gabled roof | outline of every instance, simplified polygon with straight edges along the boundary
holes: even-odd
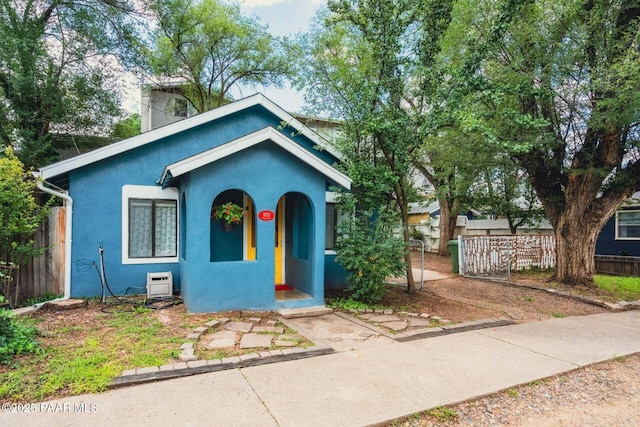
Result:
[[[176,123],[152,130],[144,133],[75,157],[46,166],[40,168],[37,174],[45,180],[54,177],[67,173],[71,171],[131,150],[215,120],[241,111],[251,107],[260,105],[301,134],[308,138],[315,144],[337,158],[341,157],[323,138],[305,126],[291,115],[260,93],[256,94],[204,113],[188,118]]]
[[[172,179],[231,155],[266,141],[271,141],[339,185],[347,189],[351,188],[351,180],[344,174],[323,161],[271,126],[262,129],[174,163],[165,166],[159,183],[164,186]]]

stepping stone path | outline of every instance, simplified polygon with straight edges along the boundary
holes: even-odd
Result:
[[[429,327],[431,326],[431,322],[429,319],[421,318],[409,318],[408,321],[409,326],[414,327]]]
[[[277,347],[297,347],[305,338],[297,334],[285,334],[285,327],[277,326],[277,319],[264,319],[257,317],[252,317],[241,321],[232,321],[227,318],[220,318],[206,322],[203,326],[195,328],[187,335],[187,339],[192,340],[181,345],[179,358],[180,362],[189,362],[193,364],[199,359],[195,354],[196,346],[193,341],[197,341],[205,337],[207,341],[203,348],[211,350],[235,349],[246,350],[254,349],[262,351],[275,345]],[[233,357],[244,359],[251,357],[251,353]]]
[[[370,309],[352,309],[349,311],[358,318],[374,325],[383,327],[392,331],[402,331],[409,328],[422,328],[447,325],[452,323],[451,321],[437,316],[432,316],[427,313],[399,312],[395,313],[390,309],[383,310],[379,309],[374,310]]]
[[[272,333],[283,334],[284,332],[284,327],[266,326],[256,326],[253,328],[253,332],[263,332]]]
[[[403,330],[407,328],[407,322],[403,321],[393,321],[391,322],[387,322],[383,324],[383,326],[391,330],[395,331],[399,331]]]
[[[213,338],[206,346],[206,348],[211,349],[218,349],[230,347],[234,346],[238,338],[238,334],[235,332],[227,330],[215,332],[211,337]]]
[[[270,348],[274,336],[270,334],[247,333],[243,335],[239,345],[240,349],[259,348]]]
[[[227,330],[241,332],[246,333],[250,332],[254,325],[253,323],[243,322],[229,322],[222,327]]]
[[[400,321],[401,320],[398,316],[394,315],[375,315],[377,316],[373,316],[368,319],[369,322],[379,323],[392,322]]]

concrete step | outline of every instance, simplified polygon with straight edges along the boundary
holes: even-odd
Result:
[[[88,303],[87,300],[79,299],[67,299],[65,300],[57,300],[49,301],[45,303],[46,307],[55,311],[67,310],[87,306]]]
[[[317,306],[313,307],[298,308],[286,309],[282,309],[277,311],[279,315],[287,319],[306,317],[320,316],[333,313],[333,309],[323,306]]]

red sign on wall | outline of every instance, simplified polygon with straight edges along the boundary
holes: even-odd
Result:
[[[266,221],[270,221],[274,219],[275,218],[275,214],[273,211],[267,210],[263,210],[258,213],[258,218],[261,220]]]

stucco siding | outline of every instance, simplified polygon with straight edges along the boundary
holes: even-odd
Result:
[[[217,195],[226,190],[235,189],[243,191],[253,199],[256,212],[267,210],[275,211],[279,198],[288,193],[303,193],[311,200],[319,200],[324,203],[311,203],[314,217],[324,217],[325,177],[305,167],[303,163],[270,142],[264,143],[191,172],[188,197],[190,201],[187,221],[189,225],[187,236],[190,245],[186,248],[189,270],[189,282],[182,285],[187,290],[185,302],[192,312],[228,310],[244,308],[259,309],[271,309],[288,304],[275,301],[274,274],[274,247],[275,221],[256,221],[256,261],[210,262],[209,221],[211,204]],[[310,294],[312,298],[290,302],[290,305],[306,306],[323,304],[323,266],[316,261],[308,272]],[[322,245],[314,245],[312,256],[321,261]],[[316,233],[324,236],[324,222],[315,221]]]
[[[147,272],[172,271],[175,289],[180,290],[190,311],[214,311],[232,309],[271,309],[284,306],[306,306],[323,304],[324,254],[324,237],[326,176],[307,165],[280,147],[267,141],[192,171],[168,184],[177,189],[178,245],[175,261],[131,264],[122,263],[127,258],[123,245],[123,209],[128,209],[123,200],[123,187],[132,185],[160,189],[158,182],[165,166],[269,126],[276,128],[281,125],[280,120],[263,107],[257,105],[209,123],[203,124],[69,171],[69,188],[74,212],[71,266],[71,296],[86,297],[101,295],[100,278],[93,263],[99,264],[98,249],[103,244],[107,277],[114,294],[144,293]],[[228,189],[242,190],[254,200],[255,213],[265,210],[275,211],[280,196],[294,193],[303,195],[309,200],[309,232],[306,260],[295,260],[290,253],[287,273],[310,298],[296,301],[276,302],[274,296],[274,221],[256,221],[257,257],[255,261],[231,261],[211,262],[211,204],[217,195]],[[332,165],[338,160],[329,153],[315,150],[313,142],[303,135],[283,129],[282,133],[328,164]]]

